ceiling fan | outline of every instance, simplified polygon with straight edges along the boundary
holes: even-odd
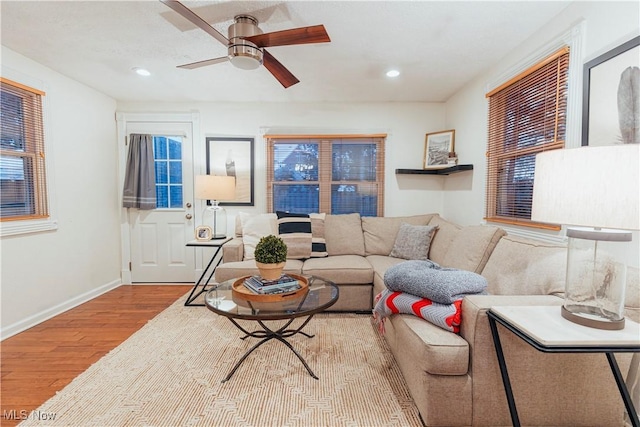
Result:
[[[229,61],[238,68],[245,69],[254,69],[262,65],[286,88],[300,82],[296,77],[267,51],[264,47],[330,42],[330,39],[323,25],[318,25],[265,33],[258,27],[258,20],[252,16],[244,14],[235,16],[234,23],[228,28],[228,38],[180,2],[172,0],[159,0],[163,3],[228,47],[228,56],[195,62],[178,66],[179,68],[192,69]]]

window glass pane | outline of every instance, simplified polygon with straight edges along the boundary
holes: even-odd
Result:
[[[505,216],[524,219],[529,219],[531,216],[531,212],[535,166],[535,155],[530,155],[505,160],[498,175],[496,208],[498,216]]]
[[[182,184],[182,162],[176,161],[169,161],[169,182],[173,184]]]
[[[168,162],[166,161],[156,161],[155,164],[156,184],[167,184],[168,182]]]
[[[7,92],[1,91],[1,108],[0,113],[1,121],[1,132],[0,147],[3,149],[17,151],[24,151],[24,132],[23,109],[23,98]]]
[[[274,144],[274,181],[318,181],[318,144]]]
[[[363,216],[377,216],[377,188],[376,184],[349,185],[332,184],[331,189],[331,214],[344,214],[358,212]]]
[[[178,208],[182,207],[182,186],[171,185],[169,188],[170,193],[169,194],[169,207],[172,208]]]
[[[168,159],[167,144],[167,137],[154,137],[154,159]]]
[[[319,211],[319,185],[315,184],[305,184],[289,185],[275,184],[273,187],[273,207],[274,211],[288,211],[298,213],[311,213]]]
[[[169,152],[169,158],[172,159],[181,159],[182,155],[182,150],[181,141],[173,138],[168,138]]]
[[[159,208],[168,208],[169,206],[168,186],[166,185],[156,185],[156,196],[157,200],[156,207]]]
[[[336,144],[334,143],[332,147],[332,181],[376,181],[376,144]]]
[[[0,204],[2,217],[8,217],[35,214],[35,209],[33,201],[33,190],[30,180],[25,180],[25,173],[29,176],[29,159],[10,156],[2,156],[0,159]]]

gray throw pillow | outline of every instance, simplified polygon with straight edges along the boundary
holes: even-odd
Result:
[[[437,226],[413,225],[403,223],[400,227],[392,250],[390,254],[391,257],[400,258],[410,260],[427,260],[431,241],[437,229]]]

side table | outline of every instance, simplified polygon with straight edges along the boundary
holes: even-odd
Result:
[[[214,261],[217,257],[223,245],[232,239],[229,237],[214,239],[205,241],[193,240],[186,243],[186,247],[199,247],[216,248],[208,263],[197,282],[195,284],[184,305],[187,306],[203,306],[206,304],[200,303],[194,303],[192,302],[203,293],[207,291],[207,286],[214,274],[215,270],[222,260],[221,255],[214,266]],[[203,281],[210,268],[212,268],[206,280]],[[198,291],[199,286],[203,287]]]
[[[616,331],[595,329],[573,323],[561,317],[560,306],[494,306],[487,313],[512,421],[514,427],[520,426],[520,423],[496,323],[500,324],[537,350],[548,353],[605,353],[633,427],[640,427],[638,416],[631,397],[617,363],[614,353],[630,352],[640,353],[640,325],[626,318],[624,329]]]

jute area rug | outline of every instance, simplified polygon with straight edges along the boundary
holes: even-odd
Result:
[[[228,383],[221,382],[239,358],[258,341],[254,338],[241,340],[242,333],[225,318],[214,314],[204,307],[183,307],[183,296],[127,340],[100,360],[39,408],[40,413],[55,414],[55,420],[41,421],[31,418],[23,422],[21,426],[359,426],[423,426],[393,357],[369,316],[350,314],[321,314],[314,317],[304,330],[316,337],[295,336],[289,340],[305,359],[320,380],[313,379],[293,353],[280,342],[273,340],[260,347],[248,357]],[[255,330],[253,322],[243,321],[243,325]]]

